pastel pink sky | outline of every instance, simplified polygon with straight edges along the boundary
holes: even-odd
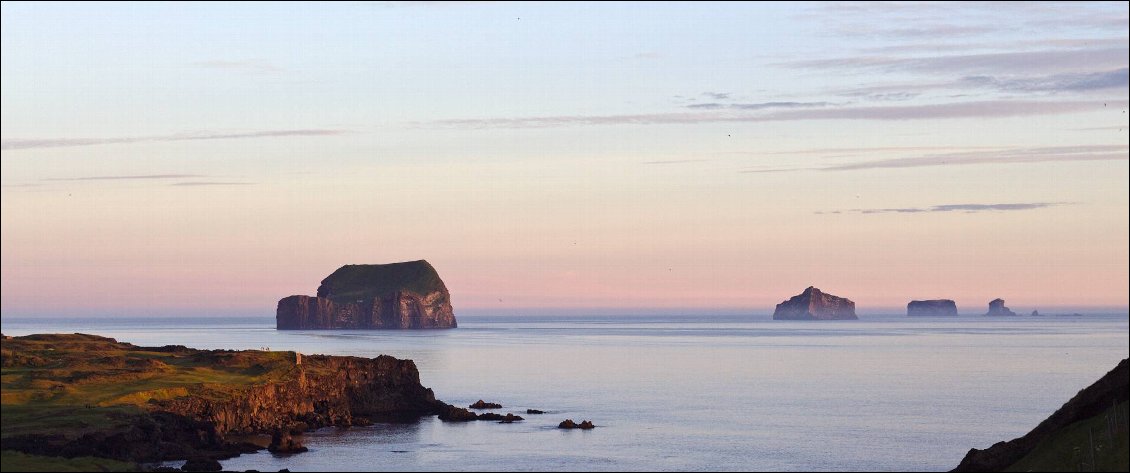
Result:
[[[810,285],[854,300],[862,312],[896,310],[912,299],[955,298],[962,313],[979,313],[997,296],[1017,310],[1130,306],[1126,5],[1038,6],[926,5],[909,15],[893,6],[859,5],[859,11],[830,6],[661,4],[647,13],[621,6],[515,5],[298,6],[286,10],[246,5],[86,5],[79,8],[3,4],[2,147],[0,154],[0,314],[7,315],[272,314],[279,297],[314,293],[320,280],[341,265],[428,259],[451,290],[457,315],[553,308],[587,314],[609,309],[670,308],[762,313]],[[997,8],[1008,8],[1019,29],[1001,29]],[[260,18],[251,29],[229,19],[249,12]],[[295,37],[295,31],[319,31],[317,39]]]

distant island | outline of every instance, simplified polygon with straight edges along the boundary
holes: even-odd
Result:
[[[988,312],[984,315],[989,316],[1016,316],[1017,314],[1007,307],[1005,305],[1005,300],[998,298],[989,302]]]
[[[420,329],[455,328],[457,324],[447,289],[437,272],[426,260],[399,263],[352,265],[343,266],[321,281],[316,297],[294,295],[279,300],[276,312],[276,328],[280,330],[297,329]]]
[[[939,300],[911,301],[907,306],[907,316],[958,316],[956,304],[953,300],[944,299]]]
[[[855,311],[855,303],[848,299],[825,293],[814,287],[810,286],[801,293],[777,305],[773,316],[773,320],[858,320]]]

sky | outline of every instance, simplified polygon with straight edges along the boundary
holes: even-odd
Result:
[[[897,310],[913,299],[954,298],[963,314],[981,312],[998,296],[1016,310],[1129,306],[1128,3],[532,3],[398,2],[374,3],[6,3],[2,5],[0,61],[0,316],[271,315],[282,296],[314,293],[320,280],[341,265],[428,259],[450,288],[456,314],[528,313],[553,310],[586,315],[638,310],[764,314],[810,285],[855,301],[860,312]]]

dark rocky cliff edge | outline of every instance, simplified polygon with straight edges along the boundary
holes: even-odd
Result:
[[[858,318],[855,313],[855,303],[848,299],[825,293],[814,287],[810,286],[801,293],[777,305],[773,316],[773,320],[857,320]]]
[[[907,316],[958,316],[956,304],[953,300],[943,299],[939,300],[911,301],[907,306]]]
[[[1094,383],[1081,391],[1054,413],[1026,435],[1007,442],[999,442],[984,450],[971,449],[957,467],[954,472],[997,471],[1127,471],[1127,440],[1126,404],[1130,397],[1130,365],[1125,358],[1111,371]]]
[[[276,317],[276,329],[413,329],[456,328],[457,324],[450,301],[450,294],[436,271],[426,260],[374,265],[345,265],[323,279],[315,297],[300,295],[285,297],[278,302]]]
[[[195,458],[224,458],[261,448],[231,440],[239,434],[264,435],[281,432],[297,432],[327,426],[348,426],[373,422],[413,420],[421,416],[449,413],[457,408],[436,400],[431,390],[422,386],[414,362],[383,356],[371,359],[340,356],[302,355],[290,352],[198,350],[177,346],[145,348],[89,334],[6,337],[3,342],[2,449],[49,457],[98,457],[136,463]]]

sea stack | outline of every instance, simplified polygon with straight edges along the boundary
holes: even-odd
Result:
[[[801,293],[777,305],[773,316],[773,320],[859,320],[856,315],[854,302],[848,299],[824,293],[815,287],[810,286]]]
[[[1004,305],[1005,301],[999,298],[989,302],[989,307],[988,312],[984,315],[989,316],[1014,316],[1018,315]]]
[[[455,328],[457,324],[450,301],[450,294],[434,268],[425,260],[408,262],[383,264],[349,265],[343,266],[321,281],[316,297],[301,295],[290,296],[279,300],[276,315],[276,329],[414,329]]]
[[[954,300],[942,299],[940,300],[911,301],[907,307],[907,316],[957,316],[958,314]]]

